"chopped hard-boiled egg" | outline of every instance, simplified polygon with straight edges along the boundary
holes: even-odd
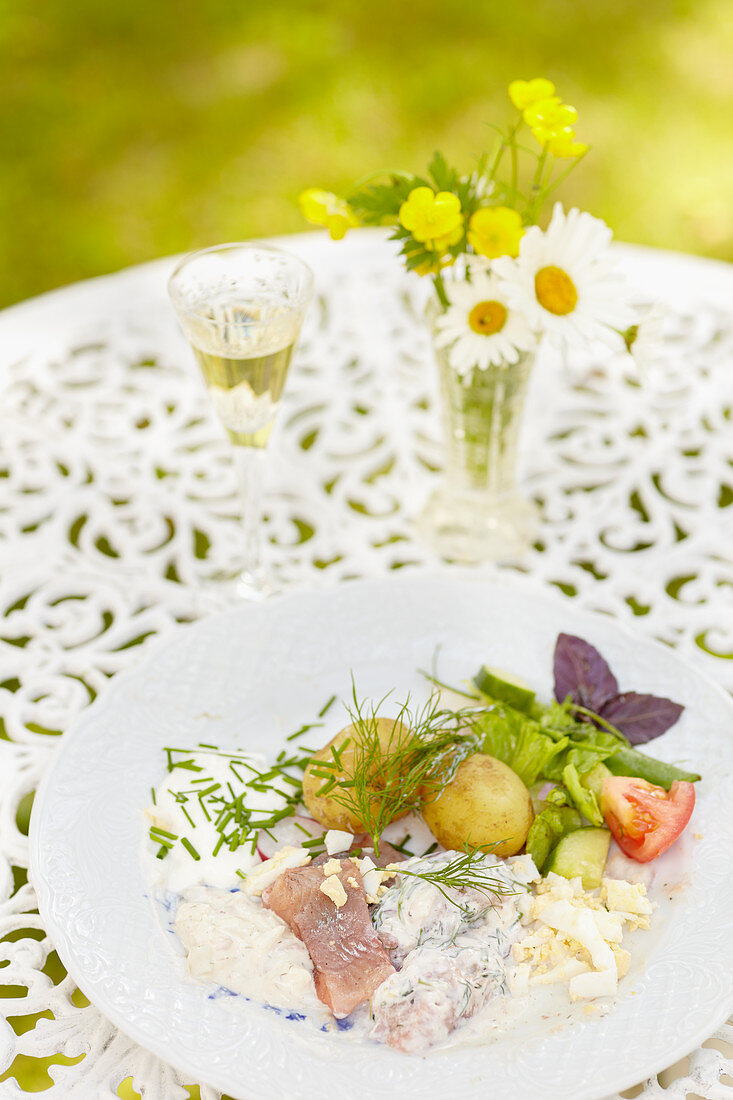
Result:
[[[325,833],[324,840],[326,851],[329,855],[334,855],[340,852],[348,852],[351,848],[354,841],[354,837],[352,833],[341,830],[330,830]]]
[[[567,983],[571,1001],[611,995],[616,992],[618,980],[628,972],[631,954],[620,946],[625,924],[630,928],[647,927],[653,906],[646,897],[645,886],[620,880],[604,879],[599,894],[584,891],[580,878],[569,880],[551,873],[535,886],[535,894],[519,899],[522,924],[528,927],[527,934],[513,945],[513,956],[521,971],[520,983],[536,984]],[[523,970],[528,964],[531,969],[528,977]]]
[[[321,892],[332,900],[337,909],[345,905],[348,899],[347,893],[341,881],[335,874],[324,879],[319,888]]]
[[[254,896],[261,896],[264,890],[274,882],[284,871],[305,865],[310,862],[311,857],[307,850],[301,847],[287,846],[279,850],[272,858],[265,860],[247,873],[242,888],[245,893]]]

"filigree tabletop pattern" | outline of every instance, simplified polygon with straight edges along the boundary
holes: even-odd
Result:
[[[81,1061],[52,1067],[48,1097],[113,1097],[126,1077],[148,1098],[189,1096],[179,1075],[118,1033],[49,962],[53,947],[41,927],[32,886],[25,883],[28,841],[18,824],[62,734],[115,673],[136,663],[151,639],[232,603],[228,591],[205,584],[205,576],[230,562],[238,540],[235,482],[229,451],[165,296],[165,279],[174,262],[165,260],[50,294],[0,314],[0,603],[4,618],[0,648],[0,1008],[0,1080],[19,1055]],[[641,373],[622,355],[562,366],[549,360],[536,370],[521,444],[524,488],[542,504],[540,540],[525,558],[496,568],[529,573],[590,609],[601,611],[671,645],[724,686],[733,691],[733,269],[708,261],[624,247],[618,255],[643,297],[669,306],[660,356]],[[287,587],[323,585],[437,561],[414,534],[414,521],[439,475],[440,447],[429,347],[422,316],[425,287],[401,273],[382,234],[364,232],[336,245],[316,233],[284,242],[313,266],[318,287],[272,441],[266,491],[269,550],[274,569]],[[732,1096],[731,1024],[668,1073],[643,1084],[644,1097]],[[2,1097],[24,1095],[11,1075],[0,1083]],[[219,1095],[202,1085],[203,1100]]]

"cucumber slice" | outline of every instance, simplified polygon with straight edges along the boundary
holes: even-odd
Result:
[[[474,679],[474,683],[481,693],[499,702],[503,702],[517,710],[528,713],[535,698],[535,692],[519,679],[501,670],[495,670],[482,666]]]
[[[568,834],[560,840],[552,853],[544,869],[545,875],[551,871],[569,879],[580,876],[585,891],[600,887],[609,847],[611,835],[609,830],[596,827],[584,827]]]

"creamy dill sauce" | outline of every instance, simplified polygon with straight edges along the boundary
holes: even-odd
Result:
[[[175,929],[186,950],[189,974],[197,980],[213,982],[231,991],[276,1007],[324,1016],[330,1016],[316,996],[313,981],[313,967],[306,947],[274,913],[264,908],[258,899],[251,898],[240,891],[219,890],[200,886],[183,891],[176,915]]]

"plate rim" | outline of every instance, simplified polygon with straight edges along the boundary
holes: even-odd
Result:
[[[332,599],[345,588],[352,590],[452,581],[486,587],[513,588],[525,594],[534,593],[545,603],[599,623],[631,641],[664,655],[664,659],[690,672],[718,697],[733,717],[733,699],[710,675],[661,641],[639,633],[613,615],[589,608],[573,599],[555,591],[533,577],[512,575],[493,569],[446,566],[416,567],[400,572],[352,579],[334,584],[295,589],[256,605],[243,604],[202,617],[190,623],[178,624],[153,641],[135,664],[115,675],[96,699],[77,716],[63,736],[38,786],[29,828],[29,877],[35,889],[43,925],[57,950],[56,939],[64,943],[60,956],[73,981],[84,991],[86,975],[76,967],[76,957],[64,957],[66,933],[50,913],[51,890],[40,872],[41,842],[47,800],[63,755],[83,732],[88,723],[104,711],[110,689],[134,680],[167,651],[175,649],[183,637],[208,629],[217,623],[254,613],[254,618],[269,614],[267,608],[323,597]],[[214,1084],[215,1073],[208,1077],[178,1061],[167,1052],[164,1039],[148,1036],[112,1002],[100,1005],[96,989],[91,1001],[105,1017],[126,1036],[182,1073],[236,1095],[232,1084]],[[667,1052],[659,1054],[646,1076],[654,1075],[693,1050],[727,1019],[733,1007],[733,979],[728,999],[712,1023],[699,1027],[692,1038],[683,1042],[683,1049],[670,1040]],[[605,1091],[572,1093],[573,1097],[601,1098],[609,1094]],[[616,1086],[618,1092],[640,1082],[635,1072],[633,1078]]]

